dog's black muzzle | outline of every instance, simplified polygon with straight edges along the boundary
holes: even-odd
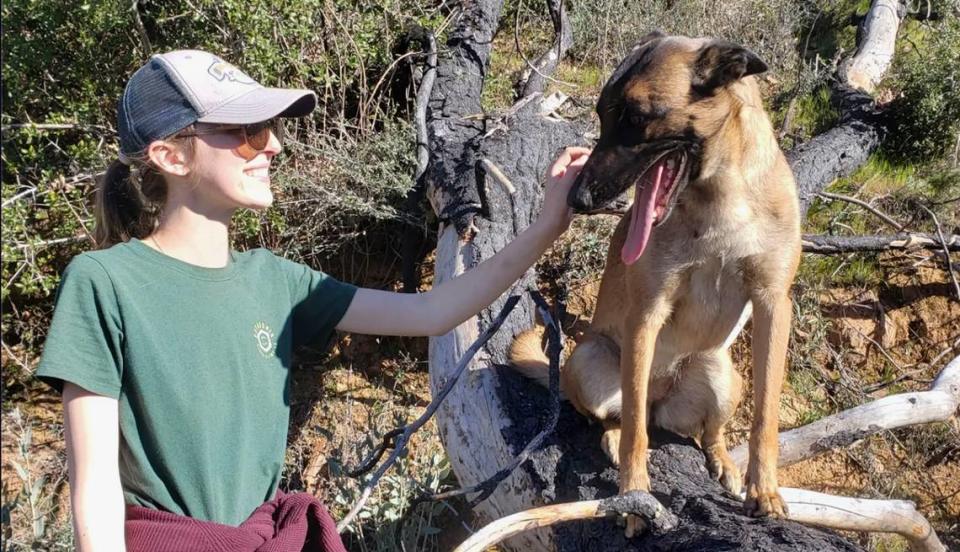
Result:
[[[646,171],[665,156],[674,153],[680,153],[686,157],[689,170],[695,168],[699,149],[696,144],[689,141],[669,139],[629,146],[617,145],[597,145],[568,194],[568,205],[578,213],[589,213],[601,210],[633,186]]]

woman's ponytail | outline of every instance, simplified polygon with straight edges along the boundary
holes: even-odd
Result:
[[[119,160],[113,162],[108,168],[97,189],[95,210],[96,224],[94,235],[98,248],[103,249],[134,238],[146,238],[155,229],[166,194],[166,184],[161,174],[151,168],[144,160],[134,159],[129,166]]]
[[[94,236],[98,248],[103,249],[134,238],[143,239],[149,236],[157,227],[162,210],[167,198],[167,184],[162,174],[151,164],[148,156],[143,153],[135,156],[124,156],[124,161],[118,160],[111,163],[97,187],[95,211],[96,225]],[[181,131],[189,135],[195,130],[192,124],[164,140],[179,149],[191,160],[195,152],[195,139],[191,136],[177,136]]]

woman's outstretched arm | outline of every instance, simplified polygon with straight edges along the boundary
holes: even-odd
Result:
[[[369,289],[358,290],[337,329],[344,331],[377,335],[402,335],[407,336],[442,335],[488,306],[522,275],[567,228],[572,218],[572,213],[566,202],[567,194],[590,153],[587,148],[567,148],[549,168],[543,208],[537,220],[501,251],[469,271],[422,294],[405,294]]]

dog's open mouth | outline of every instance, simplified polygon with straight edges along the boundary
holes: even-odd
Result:
[[[686,184],[687,178],[687,158],[684,151],[675,149],[665,153],[640,175],[635,184],[635,195],[631,210],[631,219],[626,240],[621,251],[621,259],[628,266],[638,260],[643,253],[649,240],[652,228],[664,222],[670,215],[675,205],[679,193]]]

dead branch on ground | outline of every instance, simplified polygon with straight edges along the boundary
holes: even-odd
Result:
[[[955,415],[960,404],[960,355],[945,366],[928,391],[897,394],[879,399],[850,409],[798,428],[783,432],[779,436],[780,453],[777,466],[784,467],[848,445],[881,431],[946,420]],[[741,469],[745,469],[748,457],[748,447],[744,443],[731,451],[731,457]]]
[[[480,552],[485,551],[509,537],[525,531],[551,526],[563,522],[625,515],[630,514],[636,515],[644,519],[654,534],[662,534],[675,528],[678,523],[676,516],[664,507],[651,494],[641,491],[632,491],[628,493],[604,499],[557,504],[530,509],[501,518],[487,525],[455,549],[454,552]]]
[[[876,252],[897,249],[918,249],[960,251],[960,235],[951,235],[941,240],[939,237],[921,233],[902,233],[897,235],[849,236],[814,235],[806,234],[802,236],[802,247],[804,252],[820,254],[835,254],[857,252]]]

